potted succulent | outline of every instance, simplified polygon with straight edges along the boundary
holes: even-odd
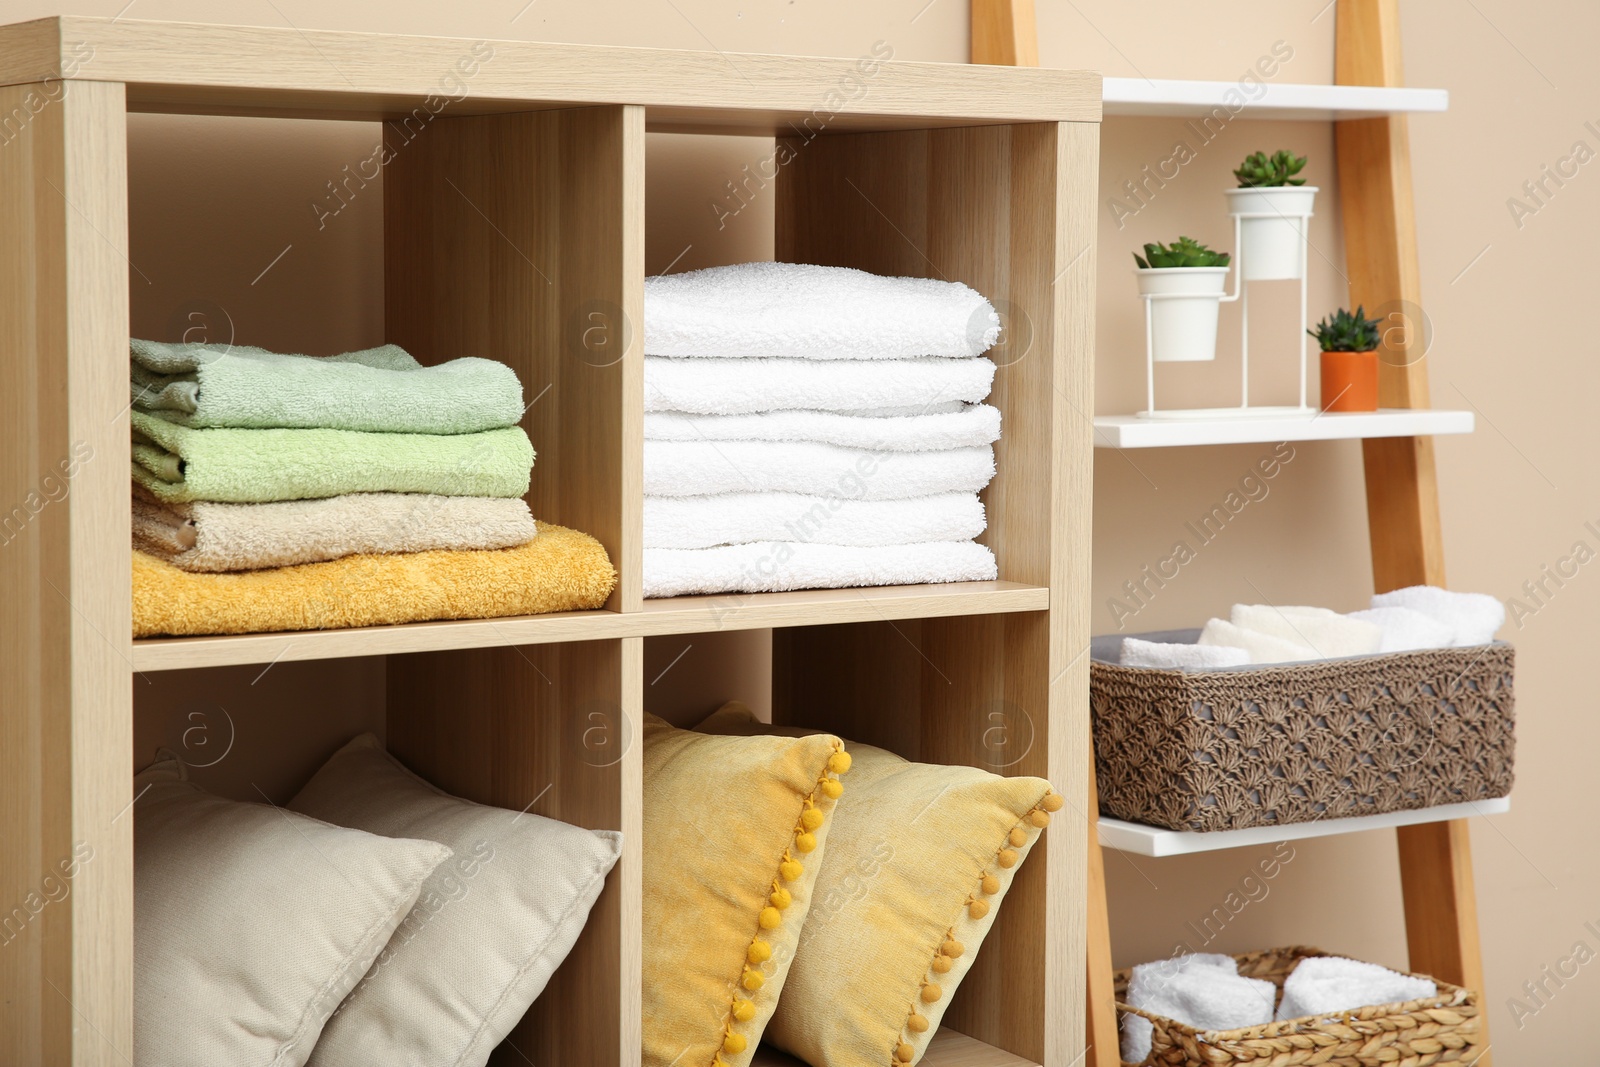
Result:
[[[1321,394],[1323,410],[1331,412],[1373,412],[1378,408],[1379,362],[1377,352],[1380,342],[1379,321],[1364,318],[1364,307],[1358,307],[1353,314],[1342,308],[1307,332],[1316,338],[1321,349]]]
[[[1270,156],[1260,150],[1248,156],[1234,173],[1240,187],[1226,192],[1229,214],[1241,218],[1240,267],[1244,281],[1300,279],[1304,271],[1306,218],[1312,214],[1317,187],[1305,185],[1305,179],[1296,177],[1307,163],[1306,158],[1281,149]]]
[[[1207,361],[1215,358],[1219,305],[1225,293],[1230,254],[1215,251],[1185,236],[1168,246],[1156,243],[1144,245],[1144,255],[1133,254],[1139,268],[1135,272],[1141,295],[1149,299],[1151,340],[1155,362]]]

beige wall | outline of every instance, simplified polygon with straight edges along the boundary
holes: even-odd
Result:
[[[1587,449],[1597,388],[1588,267],[1571,267],[1600,225],[1600,164],[1587,167],[1517,226],[1505,202],[1581,139],[1600,151],[1599,75],[1587,52],[1600,29],[1596,5],[1567,0],[1527,13],[1507,0],[1407,0],[1404,19],[1410,84],[1450,88],[1453,111],[1413,122],[1424,295],[1436,336],[1430,360],[1436,403],[1480,408],[1480,433],[1438,445],[1451,584],[1510,597],[1582,541],[1600,549],[1600,483]],[[247,341],[324,352],[382,337],[378,190],[319,229],[309,203],[344,164],[363,158],[377,135],[369,125],[140,118],[133,120],[134,322],[138,333],[168,332],[196,311]],[[1579,676],[1600,617],[1600,563],[1584,568],[1509,636],[1520,645],[1523,719],[1516,811],[1473,827],[1496,1056],[1503,1065],[1583,1059],[1585,1022],[1600,1003],[1600,964],[1584,968],[1519,1027],[1506,1000],[1583,941],[1599,951],[1600,861],[1587,837],[1597,810],[1589,792],[1600,725]],[[128,17],[759,51],[856,55],[883,38],[901,59],[964,60],[966,5],[958,1],[757,0],[737,6],[700,0],[496,0],[471,4],[135,0]],[[1218,906],[1266,850],[1160,862],[1107,854],[1118,962],[1165,955],[1177,943],[1227,950],[1301,942],[1403,966],[1405,959],[1393,836],[1376,833],[1301,845],[1267,889],[1207,944],[1191,927]],[[1307,444],[1251,506],[1131,623],[1138,628],[1196,623],[1241,599],[1359,607],[1370,587],[1359,454],[1354,443]],[[1043,62],[1129,76],[1235,79],[1280,40],[1294,49],[1277,80],[1329,81],[1334,17],[1321,0],[1243,0],[1227,5],[1044,0],[1039,15]],[[1219,207],[1229,168],[1248,150],[1284,146],[1308,153],[1323,194],[1313,232],[1313,307],[1342,302],[1341,251],[1327,126],[1235,124],[1121,228],[1103,211],[1098,402],[1108,412],[1138,403],[1140,326],[1127,253],[1144,241],[1186,233],[1225,246],[1231,241]],[[228,705],[240,727],[233,751],[211,774],[224,789],[285,795],[341,735],[382,722],[368,666],[325,664],[189,680],[210,695],[202,705],[172,677],[140,682],[140,749],[182,744],[193,711]],[[1106,599],[1181,535],[1182,524],[1225,494],[1264,449],[1251,446],[1190,452],[1100,453],[1096,473],[1095,625],[1113,627]],[[649,269],[771,256],[770,203],[758,202],[721,229],[707,204],[760,143],[655,138],[650,149]],[[759,633],[697,645],[666,670],[686,643],[651,643],[651,705],[683,718],[730,695],[761,701],[767,654]],[[1182,124],[1148,119],[1107,124],[1101,197],[1169,153]],[[1286,396],[1290,317],[1259,300],[1260,394]],[[1216,367],[1178,368],[1164,380],[1164,402],[1224,400],[1234,381],[1227,356]],[[126,0],[11,0],[7,21],[60,12],[115,15]],[[296,701],[323,692],[337,716],[308,715]]]

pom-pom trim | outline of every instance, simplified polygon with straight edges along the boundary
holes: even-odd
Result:
[[[909,1006],[902,1034],[890,1049],[886,1067],[906,1067],[917,1057],[915,1041],[931,1029],[930,1021],[920,1010],[925,1005],[932,1005],[941,999],[943,990],[939,980],[953,970],[955,960],[965,954],[965,946],[957,939],[955,927],[951,926],[930,962],[929,973],[921,984],[916,1002]],[[1015,867],[1020,857],[1018,852],[1049,823],[1049,814],[1062,809],[1064,798],[1050,790],[1033,808],[1026,812],[1008,832],[994,855],[997,867],[1008,870]],[[998,894],[1003,887],[1001,878],[992,871],[986,870],[981,873],[976,890],[965,899],[962,905],[963,914],[958,921],[980,921],[988,915],[993,905],[985,898]]]
[[[851,760],[838,741],[811,793],[806,796],[794,827],[791,845],[784,852],[771,885],[768,901],[757,916],[757,931],[747,947],[745,964],[739,982],[741,989],[753,995],[765,985],[765,976],[758,968],[772,957],[772,947],[764,936],[782,926],[784,912],[793,902],[792,892],[783,883],[797,881],[804,875],[804,866],[794,855],[811,853],[818,845],[815,833],[825,823],[825,814],[817,806],[818,796],[835,801],[842,795],[843,787],[836,777],[848,772]],[[749,1039],[735,1029],[736,1025],[752,1021],[757,1013],[753,1000],[735,994],[730,1004],[719,1050],[714,1055],[709,1067],[730,1067],[724,1056],[740,1056],[749,1046]]]

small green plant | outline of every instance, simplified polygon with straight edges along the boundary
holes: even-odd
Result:
[[[1322,351],[1349,352],[1366,352],[1378,349],[1380,342],[1380,321],[1364,318],[1364,307],[1358,307],[1353,314],[1344,308],[1339,309],[1331,316],[1322,320],[1314,330],[1306,332],[1316,338]]]
[[[1230,263],[1230,254],[1212,250],[1205,245],[1185,236],[1181,236],[1169,246],[1156,243],[1144,244],[1144,257],[1134,252],[1134,257],[1140,268],[1225,267]]]
[[[1300,186],[1305,184],[1305,179],[1293,177],[1303,169],[1307,161],[1306,157],[1297,157],[1287,150],[1280,150],[1269,156],[1260,150],[1248,156],[1233,174],[1238,179],[1240,188]]]

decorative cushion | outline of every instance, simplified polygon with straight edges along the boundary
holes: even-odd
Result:
[[[328,1022],[310,1060],[310,1067],[419,1063],[447,1067],[481,1067],[532,1004],[575,943],[621,849],[620,833],[585,829],[536,815],[484,806],[443,793],[402,766],[369,734],[357,738],[333,756],[290,803],[291,810],[373,833],[438,841],[455,852],[424,881],[419,899],[369,971]]]
[[[135,908],[134,1061],[142,1067],[303,1067],[327,1019],[372,963],[415,902],[424,880],[452,851],[438,842],[389,838],[335,826],[273,806],[232,801],[213,796],[188,781],[180,760],[166,757],[135,778]]]
[[[767,1041],[818,1067],[897,1067],[919,1061],[992,925],[1013,878],[1062,799],[1042,778],[1000,776],[977,768],[914,763],[881,749],[849,742],[853,765],[849,793],[833,815],[828,858],[818,877],[813,902],[780,1003],[767,1030]],[[749,708],[735,702],[724,706],[696,728],[703,732],[749,735],[781,729],[759,722]]]
[[[850,757],[836,737],[719,737],[677,729],[647,714],[643,738],[643,1064],[648,1067],[746,1067],[779,998],[812,897],[829,836],[829,813],[844,788],[836,776],[849,771]]]

